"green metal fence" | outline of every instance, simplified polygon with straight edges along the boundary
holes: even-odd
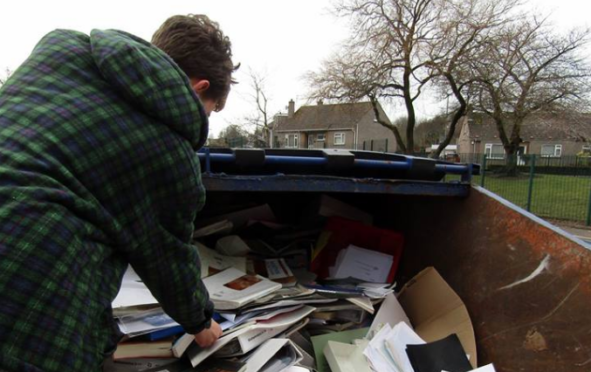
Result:
[[[591,158],[578,156],[544,157],[540,155],[518,155],[509,162],[505,156],[486,156],[482,154],[460,154],[461,162],[481,163],[481,175],[473,177],[473,182],[495,193],[521,207],[541,217],[555,219],[574,221],[591,225]]]

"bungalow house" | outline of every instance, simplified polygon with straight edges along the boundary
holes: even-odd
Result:
[[[275,117],[272,129],[272,147],[279,148],[331,148],[360,150],[364,148],[368,150],[395,152],[397,148],[395,138],[392,132],[378,123],[376,119],[370,102],[328,104],[318,101],[317,105],[303,106],[296,111],[294,101],[290,99],[287,115],[279,115]],[[388,118],[382,107],[378,106],[381,118],[390,123]],[[380,142],[380,147],[372,147],[373,141]]]
[[[521,128],[521,136],[522,141],[519,147],[518,153],[520,157],[527,154],[534,154],[541,157],[553,159],[563,159],[572,158],[573,162],[576,155],[585,152],[591,151],[591,114],[571,113],[562,115],[543,114],[531,115],[526,119]],[[478,113],[474,113],[463,118],[459,137],[457,142],[458,146],[458,153],[465,157],[471,155],[486,154],[488,159],[505,159],[505,152],[494,121],[488,116]],[[507,134],[509,137],[512,126],[507,125]]]

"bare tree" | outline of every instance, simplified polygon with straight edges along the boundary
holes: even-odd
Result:
[[[466,68],[474,58],[478,58],[478,53],[481,48],[499,28],[514,21],[511,15],[519,3],[512,0],[447,0],[445,6],[445,17],[439,21],[440,34],[429,46],[429,55],[430,65],[435,71],[436,78],[435,83],[439,90],[446,99],[452,98],[455,102],[453,111],[449,117],[449,122],[445,136],[431,156],[437,159],[454,137],[457,125],[463,116],[467,114],[471,88],[477,79]]]
[[[507,174],[516,174],[516,153],[522,140],[521,135],[522,125],[527,117],[541,111],[571,111],[586,105],[589,88],[590,71],[580,53],[582,48],[589,42],[590,29],[574,30],[564,36],[556,35],[547,23],[546,18],[541,20],[534,17],[507,25],[494,37],[490,37],[481,47],[478,57],[473,59],[468,67],[475,76],[477,83],[473,88],[477,98],[476,107],[494,120],[507,157]]]
[[[447,136],[439,151],[443,149],[452,138],[457,122],[466,113],[467,102],[463,95],[472,80],[456,67],[466,60],[478,42],[485,37],[488,31],[502,24],[502,17],[515,3],[508,0],[495,1],[491,0],[342,0],[336,7],[338,15],[352,17],[353,35],[342,51],[324,63],[320,71],[309,75],[309,80],[312,87],[311,98],[323,98],[341,100],[355,100],[368,99],[372,102],[378,123],[392,130],[396,138],[399,150],[406,153],[413,153],[416,118],[415,102],[436,78],[440,88],[445,85],[445,93],[452,96],[458,101],[458,110],[454,116]],[[399,100],[405,104],[407,122],[403,139],[399,129],[380,119],[376,108],[378,100],[386,101]]]
[[[213,141],[217,146],[238,147],[244,147],[248,144],[249,133],[240,125],[234,124],[230,124],[225,128],[221,131],[217,139]]]
[[[433,78],[432,71],[427,65],[425,48],[436,33],[437,23],[444,8],[437,5],[441,0],[343,0],[336,7],[337,15],[352,18],[352,37],[340,57],[336,57],[336,63],[328,62],[319,73],[311,76],[311,82],[316,88],[313,96],[341,99],[345,97],[354,100],[369,98],[375,108],[378,100],[399,99],[403,101],[406,109],[407,124],[405,134],[406,144],[395,126],[389,126],[376,115],[377,122],[386,126],[393,131],[399,148],[402,152],[410,153],[414,152],[414,129],[416,118],[414,103],[420,96],[426,84]],[[346,73],[341,75],[346,79],[337,90],[333,84],[324,84],[327,80],[322,75],[330,75],[332,69],[344,67]]]
[[[272,117],[269,113],[268,105],[270,101],[266,85],[267,76],[263,73],[250,69],[248,73],[251,92],[249,96],[251,102],[255,105],[255,109],[252,115],[245,117],[246,124],[255,128],[254,133],[261,138],[257,138],[257,143],[264,144],[265,147],[270,145],[271,141],[271,130],[270,125],[272,121]]]

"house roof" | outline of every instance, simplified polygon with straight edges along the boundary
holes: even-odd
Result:
[[[521,129],[521,137],[523,141],[548,140],[559,140],[587,142],[591,141],[591,115],[582,113],[569,113],[567,114],[543,114],[531,115],[525,119]],[[470,133],[470,138],[474,139],[489,140],[498,139],[499,137],[496,125],[490,117],[475,113],[468,122]],[[512,125],[506,125],[507,135],[510,137]]]
[[[294,114],[292,118],[283,117],[277,124],[276,131],[303,130],[314,130],[354,128],[367,113],[372,110],[372,106],[370,102],[359,102],[357,103],[322,104],[300,107]],[[384,120],[389,120],[384,114]]]

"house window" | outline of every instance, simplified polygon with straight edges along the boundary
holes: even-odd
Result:
[[[297,134],[286,134],[285,136],[286,146],[284,147],[289,148],[299,148],[299,135]]]
[[[345,133],[340,132],[334,134],[334,145],[345,145],[345,142],[346,138]]]
[[[541,156],[544,157],[561,157],[562,153],[562,145],[558,144],[556,145],[542,145],[541,150]]]
[[[488,159],[504,159],[505,155],[505,151],[503,145],[501,144],[485,144],[485,154]]]
[[[319,142],[324,142],[325,140],[325,134],[317,134],[316,137],[316,141]]]
[[[582,148],[582,152],[585,153],[591,153],[591,145],[583,145]]]

